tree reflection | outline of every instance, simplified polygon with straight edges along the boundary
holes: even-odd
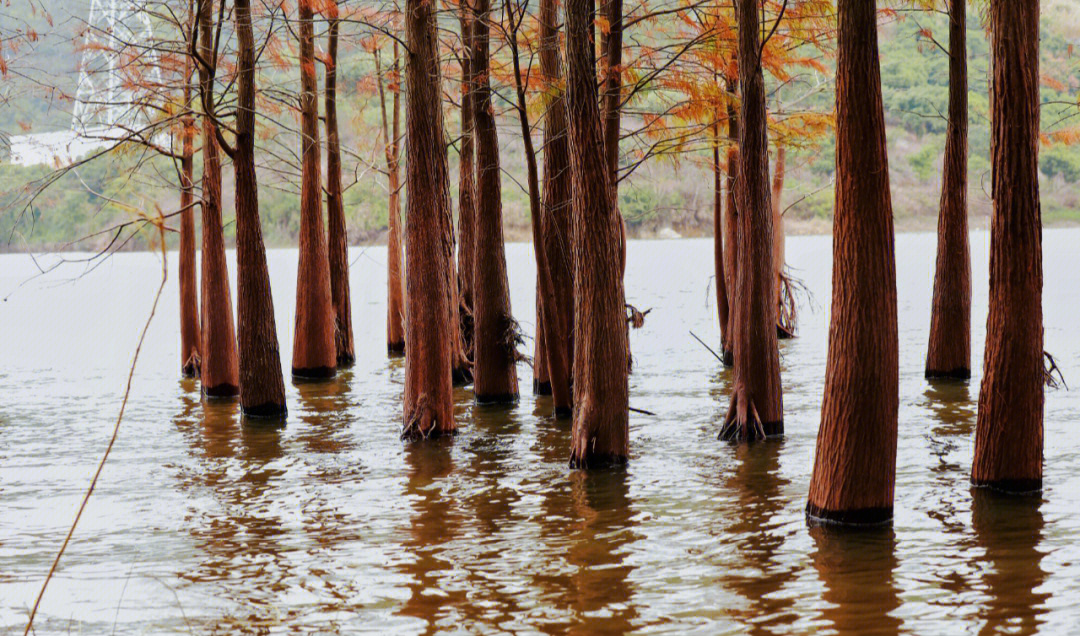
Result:
[[[405,488],[406,497],[412,502],[413,514],[409,528],[409,536],[404,542],[403,549],[409,558],[401,565],[401,570],[411,578],[408,586],[411,595],[398,612],[403,615],[421,619],[425,625],[424,634],[434,634],[454,626],[445,620],[451,616],[453,609],[467,602],[467,587],[458,580],[457,565],[445,546],[461,534],[463,516],[454,499],[446,496],[447,480],[455,468],[452,453],[453,437],[406,445],[404,452],[409,473]]]
[[[897,634],[903,621],[890,614],[900,607],[900,600],[893,576],[899,562],[896,556],[895,534],[892,528],[858,529],[817,526],[809,528],[816,548],[812,556],[813,564],[825,586],[823,597],[828,604],[822,611],[822,616],[840,634]]]
[[[972,518],[977,544],[984,549],[989,568],[985,570],[982,578],[989,600],[980,610],[979,617],[986,621],[980,633],[1034,634],[1038,631],[1042,615],[1048,611],[1046,604],[1051,594],[1036,591],[1046,580],[1047,574],[1041,567],[1042,553],[1038,550],[1045,521],[1041,512],[1042,498],[1007,496],[983,489],[974,489]]]
[[[787,535],[778,517],[790,502],[783,494],[784,487],[790,482],[780,475],[780,457],[784,447],[784,440],[768,440],[761,443],[737,445],[733,447],[739,462],[727,481],[727,490],[734,493],[734,502],[730,505],[739,512],[731,525],[726,528],[724,540],[737,544],[737,553],[746,566],[726,577],[726,583],[749,601],[737,610],[743,617],[747,631],[754,634],[769,633],[771,629],[790,624],[795,617],[792,613],[793,598],[776,594],[795,576],[797,565],[784,566],[779,558]]]
[[[628,579],[635,567],[625,561],[629,546],[639,538],[634,529],[634,512],[628,486],[628,474],[625,468],[605,471],[572,471],[565,480],[547,485],[544,492],[540,531],[548,561],[534,579],[543,594],[542,602],[545,615],[535,628],[550,634],[621,634],[631,630],[639,612],[632,602],[633,589]]]

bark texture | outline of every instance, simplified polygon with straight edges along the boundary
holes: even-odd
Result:
[[[984,373],[979,399],[972,484],[1008,492],[1032,492],[1042,488],[1044,387],[1043,378],[1042,268],[1041,222],[1038,180],[1039,89],[1039,2],[991,1],[993,80],[991,99],[993,188],[994,207],[991,226],[989,310],[984,358]]]
[[[452,433],[455,428],[452,397],[452,362],[451,335],[457,328],[449,323],[452,294],[448,286],[453,265],[453,252],[447,159],[441,98],[441,82],[435,19],[436,3],[432,0],[407,0],[405,7],[406,41],[406,132],[409,144],[406,166],[406,218],[407,264],[406,345],[403,437],[413,439]]]
[[[552,337],[544,340],[544,352],[554,348],[560,349],[567,366],[567,388],[572,387],[572,368],[574,356],[574,295],[573,260],[571,240],[573,223],[571,199],[572,191],[565,95],[559,88],[562,82],[562,63],[559,46],[559,0],[541,0],[539,10],[540,58],[540,73],[545,86],[551,87],[545,113],[544,130],[543,176],[540,219],[542,241],[538,249],[544,249],[551,280],[551,295],[543,298],[544,311],[553,318],[553,323],[545,328]],[[556,405],[557,415],[570,414]]]
[[[480,403],[506,403],[518,400],[515,345],[517,327],[511,312],[502,227],[501,178],[498,140],[491,94],[489,71],[489,24],[490,0],[474,0],[475,13],[472,22],[472,84],[471,89],[474,127],[476,137],[477,191],[475,249],[473,268],[474,296],[474,361],[473,378],[476,401]]]
[[[300,205],[299,254],[292,372],[295,377],[314,379],[332,378],[336,372],[337,355],[327,242],[321,203],[322,199],[317,92],[313,27],[313,0],[299,0],[299,58],[301,78],[300,109],[301,120],[302,168]]]
[[[949,89],[949,116],[946,137],[938,229],[938,241],[930,336],[925,373],[927,378],[970,379],[970,363],[971,278],[967,212],[968,116],[966,45],[966,1],[950,0]]]
[[[195,240],[194,215],[194,148],[195,122],[193,116],[185,116],[181,123],[180,196],[181,213],[179,247],[179,277],[182,373],[186,377],[195,377],[200,374],[201,358],[199,351],[200,329]],[[190,110],[192,104],[192,70],[190,57],[185,57],[184,105]]]
[[[351,314],[347,228],[344,214],[341,175],[341,157],[336,105],[336,100],[339,21],[337,17],[337,3],[331,0],[325,4],[330,15],[325,70],[325,122],[327,138],[327,185],[328,251],[332,302],[335,319],[336,358],[338,367],[351,366],[355,360]]]
[[[230,286],[222,232],[221,202],[222,196],[220,151],[216,136],[216,123],[211,113],[203,112],[203,131],[202,271],[201,276],[202,291],[201,342],[200,352],[202,356],[201,381],[203,395],[210,397],[233,397],[239,392],[239,375]],[[204,106],[213,101],[214,83],[213,70],[206,65],[215,63],[212,40],[215,18],[215,2],[208,0],[201,5],[199,14],[200,54],[206,64],[199,64],[200,86]]]
[[[554,409],[557,414],[571,414],[571,397],[568,376],[568,359],[564,357],[565,351],[560,346],[547,351],[546,341],[558,342],[564,332],[561,323],[561,316],[555,309],[554,286],[543,239],[541,195],[536,157],[528,114],[527,96],[521,66],[515,31],[512,35],[510,43],[512,54],[519,119],[521,124],[527,168],[532,236],[537,267],[537,355],[534,365],[537,370],[537,388],[541,390],[544,380],[553,396]]]
[[[616,192],[616,205],[617,203],[618,171],[621,107],[623,36],[623,0],[601,0],[603,15],[609,28],[601,35],[604,74],[602,95],[603,103],[604,156],[611,186]]]
[[[458,225],[459,229],[458,258],[460,316],[462,337],[466,350],[470,355],[474,354],[473,332],[474,328],[474,264],[476,248],[475,234],[476,230],[476,174],[475,159],[476,155],[474,133],[472,83],[472,8],[469,0],[461,0],[459,19],[462,37],[462,58],[461,105],[460,109],[461,131],[459,163],[459,208]]]
[[[236,147],[232,157],[235,174],[236,240],[238,276],[238,324],[240,403],[244,415],[256,417],[284,417],[287,412],[283,378],[269,276],[259,214],[255,159],[255,78],[256,70],[255,43],[252,28],[250,0],[235,0],[235,18],[238,47],[237,82],[238,94],[236,124]]]
[[[720,141],[721,143],[719,120],[713,126],[713,167],[714,215],[714,276],[716,285],[717,307],[721,338],[721,353],[726,353],[730,341],[729,326],[729,309],[728,290],[725,271],[725,264],[723,212],[723,202],[724,198],[723,187],[723,167],[721,163]]]
[[[396,41],[393,45],[393,65],[392,70],[394,79],[391,116],[387,116],[386,80],[383,76],[378,50],[375,56],[376,70],[379,80],[380,107],[385,160],[388,177],[388,283],[387,348],[391,355],[405,352],[404,303],[404,280],[402,276],[402,252],[400,206],[400,179],[399,175],[400,153],[400,89],[398,85],[399,58],[398,45]]]
[[[604,140],[598,103],[595,63],[592,38],[595,6],[593,0],[566,0],[567,82],[566,101],[570,146],[570,160],[573,188],[575,333],[571,466],[583,468],[625,463],[629,453],[628,426],[628,348],[621,263],[621,224],[604,159]]]
[[[739,257],[739,212],[736,200],[736,189],[738,181],[739,151],[736,145],[728,149],[727,158],[726,201],[724,220],[724,243],[726,247],[723,254],[725,286],[727,292],[729,311],[727,333],[727,340],[724,344],[723,356],[725,366],[734,366],[735,335],[738,313],[735,309],[735,293],[737,288]]]
[[[777,307],[777,336],[782,339],[793,337],[795,329],[792,316],[785,316],[784,284],[785,280],[784,272],[785,262],[785,233],[782,202],[782,196],[786,172],[786,147],[778,146],[776,152],[776,157],[771,192],[771,208],[773,228],[773,278],[775,286],[775,296]]]
[[[887,522],[892,518],[896,453],[898,397],[898,352],[894,238],[878,54],[875,3],[868,0],[839,0],[838,11],[836,198],[833,253],[832,306],[823,406],[807,509],[808,517],[837,523],[868,524]]]
[[[783,412],[776,330],[776,314],[773,250],[773,212],[770,200],[769,168],[765,90],[760,57],[759,0],[738,0],[737,7],[739,73],[742,95],[740,115],[738,204],[739,264],[737,269],[734,310],[737,316],[734,337],[734,382],[731,406],[720,436],[724,439],[748,440],[783,434]]]

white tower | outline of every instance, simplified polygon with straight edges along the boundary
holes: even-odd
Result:
[[[73,110],[71,129],[77,135],[109,136],[122,134],[118,127],[130,128],[146,118],[144,104],[154,95],[154,88],[162,85],[158,55],[153,45],[153,30],[149,16],[137,0],[92,0],[84,36],[79,78]]]

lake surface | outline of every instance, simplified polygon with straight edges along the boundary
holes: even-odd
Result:
[[[568,470],[569,423],[548,418],[549,406],[526,394],[514,408],[474,407],[469,389],[456,391],[460,435],[437,443],[406,445],[399,441],[404,362],[385,356],[385,248],[354,248],[351,279],[358,365],[327,384],[287,384],[290,415],[284,428],[241,423],[235,403],[200,404],[197,383],[180,380],[175,253],[170,255],[170,280],[143,349],[121,435],[38,615],[37,633],[359,633],[788,633],[794,631],[883,633],[1068,632],[1080,624],[1080,390],[1047,392],[1045,490],[1041,498],[998,499],[971,492],[969,479],[987,303],[988,234],[973,234],[975,376],[970,384],[931,384],[923,379],[935,246],[932,233],[897,236],[900,343],[900,409],[895,521],[887,531],[839,532],[808,528],[803,515],[819,420],[827,342],[831,238],[789,237],[788,262],[814,295],[801,303],[800,338],[781,344],[787,437],[746,446],[715,441],[728,402],[730,375],[687,331],[718,341],[711,277],[711,239],[629,243],[627,301],[651,311],[643,328],[632,333],[631,405],[657,415],[631,414],[631,462],[625,471],[590,474]],[[119,254],[84,276],[82,265],[69,265],[19,287],[35,270],[27,256],[0,256],[0,386],[0,633],[21,633],[26,616],[111,433],[132,353],[161,274],[154,254]],[[1045,341],[1070,383],[1080,387],[1078,230],[1047,230],[1045,234]],[[291,352],[296,251],[269,252],[283,365]],[[513,307],[528,334],[535,328],[532,246],[514,243],[507,248]],[[531,386],[531,370],[518,367],[523,389]]]

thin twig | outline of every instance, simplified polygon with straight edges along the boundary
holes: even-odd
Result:
[[[723,358],[719,355],[711,348],[700,338],[692,331],[689,331],[690,335],[709,351],[718,360],[723,364]]]
[[[161,282],[154,298],[150,313],[140,335],[129,371],[127,382],[120,409],[111,437],[87,490],[81,502],[74,519],[44,581],[33,606],[23,636],[28,636],[32,630],[35,617],[47,587],[53,576],[78,524],[82,514],[96,485],[117,438],[121,422],[128,402],[137,361],[148,330],[154,316],[167,280],[167,265],[166,248],[163,219],[159,219],[158,225],[161,241],[162,273]]]

